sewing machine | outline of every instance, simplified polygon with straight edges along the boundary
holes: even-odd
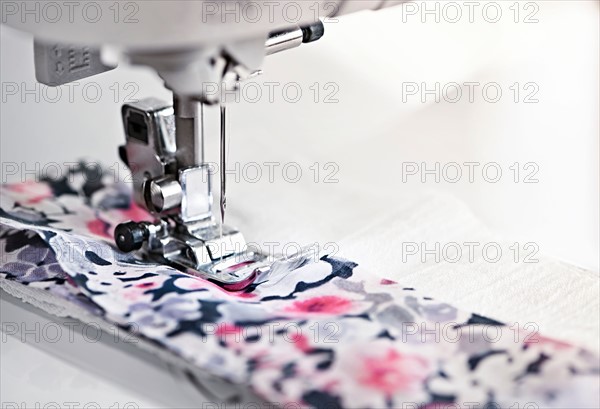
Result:
[[[47,5],[34,4],[28,9],[25,2],[20,8],[3,7],[5,23],[35,34],[35,64],[37,81],[50,86],[57,86],[101,73],[114,68],[117,60],[149,66],[157,72],[173,95],[172,105],[156,99],[147,99],[123,106],[122,113],[126,142],[119,150],[120,156],[132,172],[134,201],[155,216],[155,222],[129,222],[121,224],[115,229],[115,243],[124,252],[140,251],[148,259],[171,265],[189,274],[211,280],[230,290],[238,290],[250,284],[258,273],[272,267],[278,260],[247,247],[242,233],[224,224],[226,204],[227,112],[224,96],[236,91],[240,82],[259,74],[264,57],[319,40],[326,31],[322,19],[367,9],[378,9],[402,3],[398,0],[370,1],[345,0],[304,2],[284,1],[280,2],[212,1],[197,0],[168,2],[131,2],[124,4],[100,5],[91,1],[80,4],[82,17],[78,19],[78,8],[69,8],[69,21],[53,21],[47,16],[55,10],[46,10]],[[204,134],[205,105],[220,105],[220,220],[213,215],[213,176],[204,156],[204,140],[215,136]],[[30,13],[39,13],[47,18],[27,19]],[[108,14],[114,19],[97,18]],[[89,17],[94,10],[96,18]]]
[[[382,175],[364,170],[379,163],[389,163],[386,175],[400,179],[400,172],[393,172],[400,162],[423,160],[430,165],[437,161],[446,162],[475,160],[501,163],[505,168],[505,179],[513,179],[509,167],[516,159],[524,162],[533,160],[540,164],[543,171],[542,183],[531,185],[509,183],[457,185],[456,196],[461,198],[492,226],[505,228],[504,235],[513,238],[516,230],[523,240],[538,240],[543,251],[557,257],[569,255],[568,259],[585,266],[597,264],[597,234],[594,202],[588,203],[589,192],[597,192],[597,149],[589,149],[597,144],[597,130],[588,119],[597,116],[597,99],[588,87],[598,75],[593,52],[582,52],[587,46],[591,51],[597,42],[597,4],[547,2],[540,5],[543,15],[542,24],[515,24],[507,3],[503,19],[505,30],[498,24],[461,24],[459,29],[452,30],[456,25],[433,24],[434,16],[429,16],[429,24],[420,31],[420,16],[410,17],[408,25],[398,24],[398,30],[378,30],[372,38],[377,43],[368,54],[370,43],[354,49],[343,58],[336,56],[339,66],[327,61],[328,67],[309,70],[311,83],[315,72],[325,71],[320,81],[338,78],[343,90],[359,99],[372,101],[377,92],[385,91],[396,95],[396,99],[385,99],[376,109],[354,110],[352,101],[345,100],[340,106],[356,119],[326,126],[325,130],[315,135],[306,134],[309,147],[335,130],[336,135],[357,142],[344,148],[345,157],[335,156],[346,173],[341,181],[356,184],[363,182],[361,174]],[[583,270],[575,276],[562,270],[564,264],[555,262],[545,268],[538,267],[525,272],[519,268],[508,268],[513,274],[508,278],[504,269],[488,264],[495,270],[483,275],[477,266],[467,264],[435,274],[428,268],[419,268],[416,262],[404,268],[393,269],[400,258],[396,255],[384,256],[408,238],[419,242],[429,240],[427,235],[410,236],[392,233],[417,224],[414,220],[424,220],[431,208],[421,212],[422,219],[414,219],[395,209],[387,220],[399,219],[397,224],[389,223],[387,236],[373,229],[361,234],[355,245],[344,253],[351,258],[355,257],[370,270],[410,272],[401,279],[435,298],[461,301],[464,308],[474,311],[493,311],[501,320],[538,322],[542,331],[555,337],[575,340],[591,346],[597,345],[597,333],[588,316],[580,311],[589,311],[597,296],[590,296],[593,287],[581,279],[589,274]],[[98,106],[83,106],[69,111],[71,117],[57,116],[58,104],[34,104],[30,95],[27,104],[19,103],[22,96],[18,94],[8,101],[19,106],[19,111],[5,107],[3,114],[3,154],[9,161],[27,161],[28,169],[32,169],[35,161],[71,159],[83,152],[109,163],[112,157],[104,158],[102,132],[106,133],[88,113],[100,112]],[[3,374],[3,390],[12,392],[12,396],[47,401],[77,400],[87,402],[93,394],[107,393],[92,382],[73,389],[73,383],[49,386],[28,381],[27,374],[35,374],[35,379],[44,379],[39,370],[46,368],[45,377],[78,380],[87,376],[89,370],[72,367],[71,374],[56,370],[56,362],[44,363],[39,355],[33,353],[37,347],[15,341],[23,352],[19,355],[3,344],[3,363],[14,362]],[[542,104],[490,104],[480,100],[476,103],[454,104],[444,103],[423,105],[418,94],[404,105],[400,86],[393,87],[395,77],[407,81],[425,81],[430,90],[436,81],[500,81],[505,89],[505,99],[511,100],[513,95],[508,87],[515,81],[538,81],[543,92]],[[184,28],[185,14],[175,26],[168,9],[155,20],[153,30],[163,30],[152,37],[138,25],[120,27],[91,25],[75,28],[48,24],[43,28],[28,27],[37,37],[66,42],[72,39],[91,44],[101,43],[119,44],[126,40],[140,45],[146,39],[149,47],[180,40],[187,35],[185,31],[201,27]],[[114,368],[123,358],[91,350],[81,354],[82,368],[90,368],[89,359],[96,359],[111,370],[106,378],[124,383],[140,381],[140,396],[159,395],[172,406],[180,406],[171,399],[183,395],[176,385],[159,382],[148,386],[151,369],[146,367],[131,372],[129,362]],[[330,40],[335,31],[360,31],[360,16],[356,16],[355,26],[348,30],[349,24],[342,17],[337,27],[325,23],[326,37],[314,46],[304,45],[302,50],[288,52],[292,57],[287,61],[283,52],[272,59],[272,67],[285,67],[285,61],[292,67],[305,64],[298,56],[308,54],[324,45],[331,46],[324,51],[335,55],[335,47],[344,45],[343,51],[349,51],[343,41],[334,42]],[[16,34],[2,38],[4,58],[3,81],[29,82],[30,66],[10,61],[20,57],[22,49],[29,55],[28,38],[16,41]],[[340,202],[353,209],[353,197],[365,196],[378,189],[390,194],[409,191],[409,186],[398,182],[389,191],[391,177],[372,177],[377,189],[351,190],[341,201],[332,201],[333,194],[320,200],[332,203],[326,216],[336,215]],[[286,135],[285,141],[278,140],[277,156],[287,151],[282,146],[303,136],[305,129],[297,130],[297,121],[288,129],[284,127],[285,110],[266,109],[265,114],[278,125],[270,127]],[[363,228],[361,221],[372,221],[367,217],[360,217],[370,208],[356,206],[357,210],[344,212],[343,217],[325,217],[331,224],[350,225],[339,237]],[[373,114],[387,109],[386,114],[398,116],[386,138],[374,139],[380,130],[377,126],[381,119]],[[302,211],[305,207],[299,206],[291,212],[303,218],[293,223],[310,225],[315,213]],[[350,88],[355,78],[369,78],[369,68],[375,64],[380,68],[375,82],[357,81],[357,88]],[[393,64],[387,59],[374,57],[393,54],[410,57],[410,61]],[[4,305],[0,309],[10,322],[26,321]],[[366,244],[377,238],[389,241],[375,251]],[[590,292],[576,292],[577,297],[569,297],[574,282],[582,283],[576,288],[590,288]],[[372,148],[356,135],[366,132],[378,148]],[[22,17],[19,13],[12,22],[7,14],[8,24],[23,29]],[[53,136],[45,131],[53,121],[64,124],[64,128],[57,127]],[[45,149],[46,158],[38,151],[25,149],[33,142]],[[403,203],[397,195],[383,198],[387,204]],[[56,390],[57,399],[43,398],[46,389]],[[247,185],[245,191],[256,191],[259,200],[268,195]],[[444,225],[429,231],[433,236],[450,228]],[[508,294],[508,298],[523,301],[518,303],[506,303],[507,297],[497,297],[498,293]],[[400,9],[387,11],[400,23]],[[242,160],[270,160],[267,156],[257,158],[247,154]],[[318,190],[314,190],[302,206],[310,205]],[[73,344],[67,347],[64,356],[73,357]],[[120,20],[127,18],[131,10],[121,9]],[[282,224],[286,216],[278,215],[272,224]],[[88,149],[76,144],[78,140],[90,141]],[[306,60],[306,65],[319,66],[320,60]],[[418,41],[398,42],[396,38],[418,38]],[[354,170],[350,166],[362,159],[367,161]],[[100,344],[83,341],[79,344],[93,348]],[[219,132],[207,135],[208,140],[219,139]],[[230,209],[243,206],[239,201],[230,202]],[[270,29],[265,29],[261,35],[265,44]],[[67,124],[78,134],[66,135]],[[53,140],[53,150],[43,143],[46,139]],[[120,131],[107,126],[111,135],[119,135]],[[22,377],[10,381],[11,370]],[[347,13],[343,5],[338,13],[326,14],[330,16]],[[468,240],[488,240],[469,234]],[[268,208],[273,214],[282,201]],[[340,65],[348,67],[345,81]],[[465,67],[482,69],[475,75]],[[78,117],[84,117],[80,126],[74,126]],[[147,20],[138,12],[135,16],[142,22]],[[73,390],[82,391],[79,398],[73,396]],[[315,229],[307,229],[306,237],[314,234]],[[252,127],[260,129],[264,126],[256,121]],[[64,100],[59,109],[70,109]],[[250,215],[266,212],[255,208]],[[298,80],[297,69],[290,80]],[[237,34],[241,39],[245,35],[240,28]],[[305,26],[311,22],[301,21],[297,26]],[[71,30],[69,34],[59,34],[60,30]],[[218,183],[211,188],[218,195]],[[467,191],[468,195],[459,195],[463,187]],[[40,319],[34,317],[30,329]],[[358,126],[369,121],[369,128]],[[18,307],[25,305],[19,300],[15,300]],[[445,242],[443,235],[434,240]],[[104,10],[112,18],[113,10]],[[255,23],[246,29],[258,29]],[[444,220],[455,221],[450,214]],[[269,240],[271,235],[258,232]],[[569,82],[555,80],[569,77]],[[358,63],[352,66],[354,54]],[[310,120],[322,122],[325,117]],[[376,202],[378,198],[369,198],[369,202]],[[236,217],[228,213],[228,221]],[[344,194],[337,188],[335,195]],[[304,117],[307,112],[301,111],[299,116]],[[463,101],[469,96],[465,90]],[[103,117],[116,119],[118,115]],[[335,146],[330,141],[325,147]],[[346,40],[341,34],[337,40]],[[540,291],[540,282],[546,286]],[[48,115],[39,114],[47,109]],[[230,195],[236,192],[230,187]],[[563,301],[557,306],[556,299]],[[562,138],[566,133],[572,137]]]

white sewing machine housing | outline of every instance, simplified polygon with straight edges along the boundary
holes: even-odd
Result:
[[[258,274],[272,267],[275,261],[246,245],[244,237],[238,230],[225,226],[227,133],[226,109],[221,97],[238,89],[240,82],[259,74],[265,56],[319,40],[324,34],[323,19],[366,9],[378,9],[401,3],[397,1],[316,1],[312,2],[230,1],[129,2],[122,7],[130,13],[119,20],[120,4],[83,2],[81,19],[74,18],[75,10],[69,9],[71,18],[52,22],[47,18],[32,22],[21,14],[29,11],[24,5],[22,13],[5,6],[4,19],[7,24],[33,33],[35,37],[35,55],[36,77],[43,84],[57,86],[113,69],[106,56],[106,46],[117,53],[118,60],[148,66],[154,69],[173,93],[173,105],[151,98],[123,106],[122,114],[127,143],[119,149],[121,158],[132,172],[134,197],[137,204],[156,216],[153,223],[125,222],[115,229],[115,241],[120,250],[128,252],[141,250],[143,257],[174,266],[189,275],[205,278],[232,290],[239,290],[250,284]],[[221,104],[221,179],[220,222],[213,217],[213,177],[205,158],[205,105]],[[47,15],[49,6],[35,2],[31,5]],[[105,13],[114,14],[114,20],[98,18]],[[96,13],[94,18],[90,18],[90,6]]]

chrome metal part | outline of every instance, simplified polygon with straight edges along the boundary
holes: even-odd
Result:
[[[157,179],[149,182],[150,195],[150,199],[153,209],[157,212],[161,212],[173,209],[179,206],[182,201],[182,187],[171,175],[166,177]]]
[[[210,219],[212,215],[212,196],[210,178],[211,177],[208,165],[201,165],[179,170],[179,180],[183,195],[181,205],[181,218],[184,223],[188,223],[203,220]]]
[[[204,135],[199,133],[201,128],[199,122],[201,118],[199,114],[199,102],[191,97],[174,95],[175,132],[177,149],[176,154],[177,161],[180,168],[185,168],[194,166],[202,162],[203,150],[203,141]]]
[[[161,179],[169,173],[169,168],[175,167],[175,125],[172,107],[159,100],[151,98],[123,106],[122,113],[126,136],[126,143],[121,149],[121,156],[131,171],[132,175],[134,198],[137,204],[153,213],[152,201],[148,200],[150,193],[150,182],[155,179]]]
[[[140,101],[134,104],[124,106],[122,111],[126,137],[126,143],[122,150],[125,161],[130,168],[134,179],[134,195],[136,202],[154,215],[157,220],[153,223],[124,223],[118,226],[115,233],[115,240],[119,248],[126,252],[142,249],[144,256],[151,260],[171,265],[188,274],[211,280],[233,290],[242,288],[252,282],[258,267],[264,268],[265,256],[247,249],[243,235],[238,231],[215,221],[212,214],[211,172],[208,164],[203,162],[201,125],[199,125],[199,103],[190,99],[175,97],[175,109],[154,99]]]
[[[221,108],[220,141],[220,177],[221,187],[220,196],[220,204],[221,224],[224,224],[225,217],[226,203],[226,168],[227,146],[227,123],[226,108],[223,104]]]
[[[297,47],[301,45],[303,41],[303,32],[301,28],[297,27],[295,29],[271,33],[269,37],[266,42],[266,55],[270,55],[293,48]]]
[[[135,201],[155,217],[155,223],[124,222],[116,228],[115,238],[118,247],[124,251],[140,250],[147,259],[173,266],[187,274],[211,280],[230,290],[239,290],[249,285],[258,275],[270,270],[277,261],[247,247],[243,235],[237,230],[224,225],[226,205],[226,173],[228,146],[227,109],[220,99],[221,89],[236,90],[240,81],[255,75],[264,55],[286,50],[319,39],[323,32],[321,21],[302,28],[297,26],[291,29],[271,34],[265,47],[264,39],[251,39],[219,48],[200,50],[193,49],[172,51],[140,51],[129,53],[133,61],[153,66],[173,93],[173,107],[152,98],[124,106],[122,112],[127,142],[121,150],[121,156],[132,172]],[[220,103],[220,223],[213,216],[213,202],[211,172],[204,155],[204,105]],[[210,80],[214,80],[215,91],[210,89]],[[205,82],[189,81],[194,78],[202,78]]]

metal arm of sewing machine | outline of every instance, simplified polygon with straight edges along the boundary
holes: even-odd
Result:
[[[115,241],[120,250],[127,252],[142,250],[142,254],[148,259],[173,266],[191,275],[208,279],[230,290],[242,289],[253,281],[260,270],[268,268],[271,261],[267,256],[248,248],[242,234],[235,229],[223,225],[224,202],[221,203],[222,219],[218,223],[213,216],[213,194],[210,168],[204,160],[204,106],[212,101],[174,95],[173,106],[152,98],[123,106],[122,114],[127,143],[120,147],[120,157],[132,171],[134,201],[155,216],[156,222],[128,222],[120,224],[115,231]],[[318,40],[324,33],[324,25],[320,21],[315,24],[270,34],[264,50],[267,55]],[[225,66],[224,87],[235,87],[243,78],[239,73],[239,67],[226,54],[220,64]],[[221,136],[224,144],[226,110],[221,107]],[[226,187],[222,184],[222,195]]]

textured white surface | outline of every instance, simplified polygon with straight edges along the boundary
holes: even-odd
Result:
[[[599,351],[600,294],[598,274],[538,255],[535,263],[515,262],[510,247],[513,243],[501,240],[486,229],[468,210],[464,205],[447,197],[429,197],[413,201],[394,213],[383,216],[363,231],[342,241],[342,248],[353,255],[362,248],[368,256],[361,261],[364,268],[392,277],[433,297],[445,300],[457,306],[504,322],[513,323],[548,336],[585,346],[595,351]],[[399,264],[397,255],[388,250],[395,247],[400,247],[400,243],[427,243],[427,249],[433,249],[436,241],[443,243],[455,243],[476,242],[482,245],[473,251],[473,263],[464,253],[461,260],[455,263],[450,261],[455,257],[451,254],[446,261],[435,262],[432,256],[428,256],[425,263],[417,256],[407,257],[407,263]],[[494,251],[490,251],[487,257],[481,249],[485,243],[497,243],[502,246],[502,257],[496,262],[491,262],[496,257]],[[378,240],[367,239],[366,232]],[[378,243],[387,243],[386,247],[374,245]]]

